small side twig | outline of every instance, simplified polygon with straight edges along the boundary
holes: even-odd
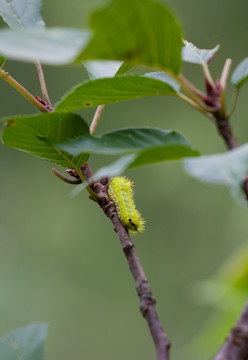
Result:
[[[152,293],[147,279],[139,259],[136,252],[134,244],[133,244],[126,228],[121,223],[119,219],[113,202],[109,198],[107,194],[107,182],[106,177],[99,181],[89,185],[96,193],[100,198],[99,204],[107,217],[109,217],[120,240],[122,248],[128,263],[130,271],[136,284],[137,293],[140,299],[140,309],[144,317],[147,321],[155,346],[157,354],[157,360],[169,360],[169,351],[171,344],[160,323],[158,315],[155,308],[155,300]],[[86,162],[81,169],[83,175],[86,180],[92,178],[93,173],[88,164]]]
[[[220,85],[222,89],[226,89],[227,80],[229,76],[230,71],[232,63],[232,61],[229,57],[225,62],[221,75],[220,80]]]
[[[50,100],[49,97],[48,93],[45,79],[41,63],[40,62],[36,62],[36,67],[40,83],[42,95],[46,103],[51,106],[52,105]]]
[[[237,147],[237,142],[235,137],[233,133],[232,127],[230,123],[230,119],[225,109],[225,101],[226,85],[231,65],[231,60],[227,59],[224,66],[220,79],[217,79],[216,83],[214,87],[206,80],[207,97],[207,101],[211,103],[213,107],[214,111],[212,113],[213,118],[217,129],[219,134],[223,139],[228,150],[231,150]]]
[[[177,93],[178,97],[187,103],[198,111],[203,114],[207,117],[212,121],[214,121],[214,117],[213,116],[210,112],[205,112],[207,111],[201,108],[203,107],[201,107],[195,102],[193,100],[182,93],[180,92]]]
[[[214,86],[214,82],[212,78],[211,74],[209,70],[208,64],[204,64],[202,65],[205,78],[206,79],[207,79],[212,86]]]
[[[102,113],[104,109],[105,105],[99,105],[97,108],[91,124],[90,127],[90,133],[92,136],[95,132],[96,128],[98,124]]]
[[[232,97],[231,106],[228,113],[228,116],[231,117],[235,109],[239,93],[239,89],[238,88],[234,88]]]
[[[25,88],[19,83],[7,72],[0,68],[0,77],[3,79],[13,87],[20,93],[31,103],[41,112],[49,112],[51,111],[48,107],[44,105],[40,102]]]
[[[197,96],[202,99],[205,95],[202,91],[197,88],[181,73],[180,73],[177,78],[177,79],[180,83],[183,89],[185,89],[187,93],[193,94]]]
[[[220,95],[220,104],[221,108],[220,110],[223,115],[226,114],[226,90],[227,82],[231,67],[232,63],[232,61],[231,59],[227,59],[225,62],[219,81]]]
[[[70,184],[75,185],[82,183],[82,180],[79,178],[75,178],[69,177],[63,174],[55,168],[52,168],[51,171],[54,175],[63,181]]]
[[[247,300],[243,309],[236,323],[231,330],[225,341],[223,345],[219,351],[213,359],[214,360],[247,360],[248,356],[248,300]]]

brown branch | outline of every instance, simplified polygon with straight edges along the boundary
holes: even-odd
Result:
[[[212,105],[214,111],[212,113],[213,119],[219,134],[223,139],[228,150],[231,150],[237,147],[237,142],[235,137],[233,133],[232,127],[230,123],[230,119],[225,110],[225,101],[224,101],[226,89],[222,87],[226,84],[227,70],[223,70],[222,80],[216,80],[216,84],[213,88],[206,80],[206,85],[207,95],[205,101]]]
[[[214,360],[247,360],[248,356],[248,300],[247,300],[244,307],[242,312],[236,323],[231,330],[225,341],[223,345],[219,351],[213,359]]]
[[[231,150],[237,147],[238,146],[237,143],[235,136],[233,134],[232,127],[229,120],[229,117],[226,115],[222,116],[219,112],[214,114],[215,119],[215,123],[219,134],[223,139],[228,150]]]
[[[140,309],[143,316],[147,321],[155,346],[157,354],[157,360],[169,360],[169,351],[171,344],[160,323],[155,307],[155,300],[153,296],[147,279],[139,259],[136,252],[134,244],[133,244],[126,228],[121,223],[118,217],[114,203],[108,198],[107,191],[108,179],[103,177],[100,181],[89,185],[91,188],[100,198],[99,204],[107,217],[109,217],[120,240],[122,248],[128,263],[132,275],[136,285],[137,293],[140,299]],[[94,175],[87,162],[81,167],[81,170],[83,175],[86,180],[90,179]]]

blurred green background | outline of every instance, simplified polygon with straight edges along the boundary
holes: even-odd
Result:
[[[50,173],[52,165],[21,152],[0,146],[1,173],[0,182],[0,289],[0,334],[32,322],[41,320],[49,323],[50,327],[46,351],[48,360],[88,359],[126,359],[155,359],[155,352],[148,328],[139,311],[139,304],[134,285],[118,240],[108,219],[104,217],[97,205],[88,200],[86,191],[73,200],[69,196],[71,186],[61,182]],[[213,313],[211,306],[204,306],[200,303],[196,283],[210,277],[239,245],[247,242],[247,210],[239,207],[230,197],[227,189],[200,183],[186,175],[179,162],[151,166],[130,171],[127,175],[133,179],[135,183],[137,205],[147,222],[145,234],[132,237],[157,300],[157,309],[164,327],[172,342],[172,359],[209,359],[221,344],[233,320],[226,314],[223,318],[227,324],[211,341],[205,339],[199,353],[195,355],[192,345],[193,338],[205,327]],[[242,0],[211,0],[207,2],[202,0],[171,0],[167,2],[178,16],[185,30],[185,38],[203,48],[211,48],[218,44],[222,45],[211,67],[214,77],[218,76],[227,57],[233,58],[233,68],[247,55],[248,3]],[[226,149],[209,120],[175,98],[157,97],[109,105],[103,114],[98,133],[119,127],[136,126],[151,126],[178,130],[203,154],[222,152]],[[104,1],[89,0],[68,2],[63,0],[44,1],[43,10],[44,18],[48,26],[86,27],[90,10]],[[87,78],[86,72],[80,67],[44,67],[51,100],[55,103],[68,89]],[[35,113],[30,104],[6,84],[0,81],[0,115]],[[35,95],[41,95],[34,65],[7,61],[5,69]],[[241,92],[233,119],[234,131],[240,144],[247,142],[248,134],[247,109],[247,85]],[[197,86],[204,87],[201,69],[194,65],[184,65],[184,72]],[[100,166],[108,163],[113,159],[99,156],[91,158],[91,165],[95,170]],[[85,119],[90,122],[94,112],[89,110],[82,112]],[[231,314],[235,317],[240,313],[240,303]]]

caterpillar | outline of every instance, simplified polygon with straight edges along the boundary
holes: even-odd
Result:
[[[110,199],[114,202],[117,212],[119,218],[123,226],[125,227],[133,233],[140,232],[144,231],[144,226],[145,222],[138,210],[136,208],[133,198],[133,181],[128,179],[124,176],[120,176],[112,178],[109,184],[108,189],[108,195]]]

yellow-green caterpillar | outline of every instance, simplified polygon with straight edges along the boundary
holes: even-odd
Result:
[[[136,208],[133,198],[133,182],[125,177],[121,176],[112,178],[108,187],[108,194],[110,198],[114,203],[117,211],[118,216],[123,226],[130,230],[130,231],[134,233],[138,231],[140,232],[144,231],[144,226],[145,222],[138,210]]]

